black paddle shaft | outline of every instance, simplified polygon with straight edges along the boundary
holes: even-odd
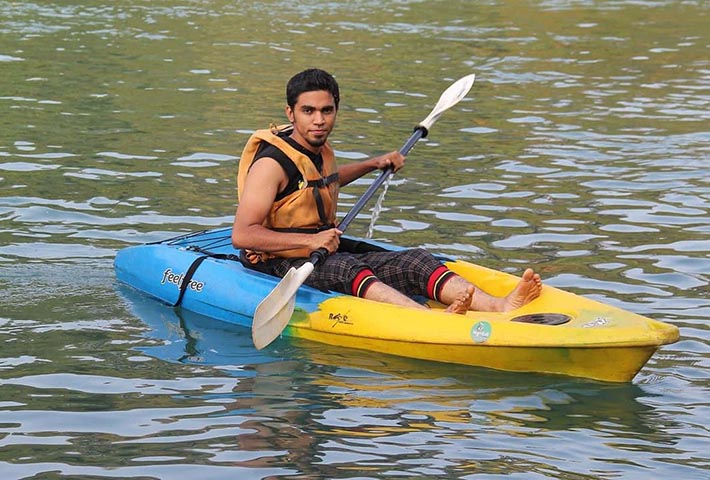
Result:
[[[393,167],[389,165],[368,188],[362,196],[345,216],[338,226],[338,228],[342,233],[346,229],[359,213],[365,205],[373,196],[379,188],[393,173]],[[420,139],[427,137],[428,131],[425,127],[418,125],[412,134],[399,151],[405,157]],[[324,247],[313,252],[310,257],[310,262],[314,265],[325,259],[328,253]]]
[[[389,178],[393,171],[393,167],[389,165],[368,188],[362,196],[351,209],[340,223],[337,228],[343,232],[350,224],[383,183]],[[407,141],[399,151],[405,157],[420,138],[425,138],[428,132],[423,126],[418,126]]]

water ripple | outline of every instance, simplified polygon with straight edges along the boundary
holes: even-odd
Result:
[[[280,3],[277,16],[270,2],[122,2],[110,4],[0,1],[3,81],[0,152],[0,373],[0,468],[5,479],[55,476],[105,478],[334,478],[406,476],[449,478],[508,475],[523,478],[705,478],[710,352],[710,189],[707,182],[710,105],[705,8],[698,2],[483,2],[385,2],[369,0]],[[343,94],[338,125],[331,138],[341,162],[348,163],[396,148],[452,81],[473,70],[478,80],[468,97],[447,112],[409,155],[405,169],[393,180],[374,231],[383,241],[424,248],[515,273],[534,265],[546,283],[679,326],[682,340],[659,350],[630,385],[615,385],[542,375],[520,375],[409,360],[279,338],[269,349],[255,350],[248,329],[223,325],[159,303],[116,284],[111,263],[117,249],[194,230],[231,224],[236,203],[235,180],[240,149],[253,130],[283,121],[283,83],[302,63],[299,52],[310,52],[339,79]],[[341,195],[341,216],[372,182],[373,174],[349,185]],[[364,235],[371,212],[367,206],[350,232]]]

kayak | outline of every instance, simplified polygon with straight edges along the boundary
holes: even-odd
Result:
[[[415,309],[381,303],[331,291],[324,291],[303,285],[296,294],[296,308],[282,335],[333,345],[419,359],[489,368],[508,371],[550,373],[613,382],[630,382],[659,347],[677,341],[680,335],[677,327],[546,285],[537,299],[512,312],[468,312],[465,316],[446,313],[443,305],[427,300],[428,309]],[[230,227],[191,233],[158,242],[124,248],[117,253],[114,263],[117,280],[164,303],[214,319],[251,328],[255,309],[279,282],[279,278],[246,268],[239,262],[239,251],[231,245]],[[439,257],[444,264],[492,295],[504,296],[518,283],[519,277],[460,260]],[[403,247],[344,236],[344,242],[361,251],[371,249],[399,250]]]

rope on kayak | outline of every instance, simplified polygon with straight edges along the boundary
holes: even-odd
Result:
[[[179,307],[196,271],[205,259],[210,258],[240,262],[239,255],[211,252],[208,248],[222,248],[231,244],[231,236],[232,226],[211,231],[209,230],[203,230],[184,234],[163,240],[154,242],[147,243],[147,245],[156,245],[160,244],[176,246],[182,246],[186,244],[185,250],[196,252],[200,255],[191,263],[184,276],[180,284],[178,298],[172,306]]]
[[[180,235],[166,239],[147,243],[147,245],[165,244],[168,245],[179,245],[187,243],[191,241],[204,242],[212,242],[216,243],[221,242],[225,242],[226,245],[231,242],[231,235],[232,227],[223,228],[214,230],[205,230],[205,229]],[[204,237],[197,240],[192,240],[196,237]]]
[[[187,250],[196,252],[202,254],[195,259],[190,265],[185,274],[180,285],[180,289],[178,297],[176,301],[173,305],[173,307],[178,307],[181,303],[185,293],[196,271],[205,259],[210,258],[220,259],[234,261],[239,261],[239,256],[232,254],[222,254],[209,251],[197,246],[194,245],[187,247]]]
[[[202,255],[204,256],[197,257],[192,263],[185,274],[182,280],[180,287],[179,295],[176,302],[173,304],[173,308],[179,306],[196,270],[205,259],[210,257],[207,255]]]

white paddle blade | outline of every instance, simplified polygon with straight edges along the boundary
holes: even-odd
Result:
[[[260,302],[255,311],[252,326],[252,339],[256,348],[261,349],[267,346],[275,340],[286,327],[294,311],[297,291],[314,269],[314,265],[308,262],[297,269],[291,268],[274,289]]]
[[[270,319],[259,327],[252,329],[252,337],[255,347],[259,350],[263,349],[275,340],[282,333],[289,321],[293,313],[295,305],[295,295],[282,304],[282,308],[276,312],[269,313]]]
[[[438,119],[444,112],[462,100],[468,93],[472,87],[475,80],[475,74],[470,74],[461,78],[448,87],[441,95],[436,105],[428,117],[418,125],[428,130]]]

